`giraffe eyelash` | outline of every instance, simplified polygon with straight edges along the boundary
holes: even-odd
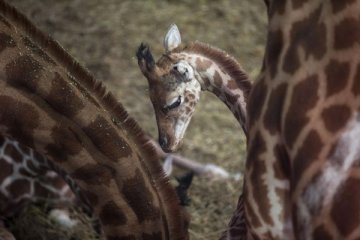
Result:
[[[178,107],[179,105],[180,107],[181,101],[181,96],[178,96],[177,100],[169,105],[166,106],[162,109],[164,113],[166,113],[171,110]]]

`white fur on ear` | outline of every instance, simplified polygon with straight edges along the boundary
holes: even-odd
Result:
[[[178,28],[176,24],[171,24],[167,33],[164,39],[164,47],[166,51],[170,51],[174,49],[180,45],[181,43],[181,36]]]

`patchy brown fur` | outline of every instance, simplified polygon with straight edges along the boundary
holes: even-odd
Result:
[[[151,177],[160,199],[168,206],[168,211],[172,212],[176,215],[180,216],[183,214],[179,211],[178,202],[174,191],[168,183],[168,179],[164,175],[161,167],[159,163],[159,156],[150,141],[150,139],[139,126],[136,121],[129,116],[124,108],[109,91],[108,92],[103,84],[95,79],[90,73],[77,62],[55,41],[51,38],[47,36],[34,26],[31,23],[25,16],[19,13],[16,9],[4,2],[0,0],[0,13],[16,27],[26,34],[32,41],[49,55],[51,59],[61,66],[69,75],[75,83],[77,89],[87,97],[90,102],[106,110],[111,117],[113,124],[126,133],[134,146],[137,146],[143,158],[139,158],[142,166],[147,175]],[[181,221],[182,217],[179,217],[176,221]],[[184,223],[178,222],[181,226]],[[179,232],[179,237],[183,234]]]
[[[224,68],[224,71],[228,73],[236,82],[239,88],[243,90],[247,100],[252,86],[247,75],[238,62],[230,55],[224,51],[220,49],[201,42],[195,41],[188,44],[183,48],[179,47],[171,52],[186,52],[198,54],[208,58],[215,62],[218,65]]]

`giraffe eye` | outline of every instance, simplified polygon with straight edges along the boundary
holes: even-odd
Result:
[[[163,112],[166,113],[170,110],[171,110],[178,107],[179,105],[180,107],[181,101],[181,96],[178,96],[177,100],[169,105],[168,105],[163,108]]]

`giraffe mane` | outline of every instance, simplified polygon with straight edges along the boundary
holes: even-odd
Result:
[[[226,52],[218,48],[212,46],[208,44],[197,41],[188,43],[184,48],[178,48],[173,50],[173,52],[186,52],[198,54],[206,57],[212,60],[217,64],[223,68],[235,81],[238,86],[244,93],[245,98],[247,99],[249,95],[252,85],[247,74],[245,72],[242,67],[235,58],[230,55]]]
[[[147,173],[151,172],[151,178],[157,183],[156,187],[164,193],[162,197],[163,201],[169,203],[169,210],[179,215],[183,215],[178,211],[179,201],[170,184],[168,184],[168,179],[165,175],[160,164],[160,157],[155,147],[151,142],[151,138],[143,130],[133,118],[129,116],[122,104],[116,99],[112,93],[108,91],[103,83],[95,79],[93,75],[88,70],[82,66],[56,41],[48,35],[45,35],[42,31],[32,24],[30,20],[15,8],[2,0],[0,0],[0,11],[6,18],[0,16],[0,20],[9,25],[6,19],[11,20],[13,24],[27,34],[31,39],[35,43],[68,72],[70,76],[76,80],[89,93],[89,97],[98,101],[104,109],[108,111],[110,115],[116,118],[115,126],[126,131],[131,140],[138,148],[144,159],[140,158],[147,169]]]

